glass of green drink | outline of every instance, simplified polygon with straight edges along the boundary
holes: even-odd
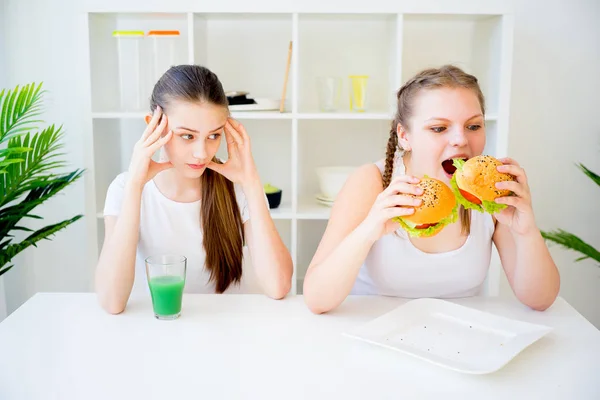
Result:
[[[145,261],[147,277],[151,295],[155,317],[161,320],[172,320],[178,318],[181,313],[182,300],[185,283],[187,262],[186,257],[175,255],[158,255],[147,257]]]

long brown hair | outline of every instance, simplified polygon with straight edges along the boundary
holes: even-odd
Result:
[[[201,177],[201,204],[200,221],[203,233],[203,244],[206,254],[206,267],[210,274],[210,281],[215,283],[217,293],[223,293],[232,283],[237,284],[241,281],[243,252],[244,233],[241,215],[237,202],[233,183],[222,175],[210,169],[206,169]],[[207,103],[228,108],[228,102],[221,83],[216,75],[206,68],[198,65],[180,65],[172,67],[166,71],[156,84],[153,90],[150,103],[152,112],[158,104],[168,115],[168,106],[174,100]],[[213,157],[214,162],[221,162]]]
[[[445,65],[439,68],[426,69],[420,72],[402,86],[397,93],[397,109],[394,119],[391,124],[390,135],[387,146],[386,153],[385,167],[383,177],[383,187],[387,188],[390,184],[393,171],[394,158],[397,150],[402,152],[404,150],[398,145],[397,128],[399,124],[407,130],[409,129],[409,121],[413,112],[412,108],[416,95],[422,90],[444,88],[463,88],[471,90],[477,95],[483,116],[485,113],[485,100],[476,77],[465,72],[456,66],[450,65]],[[470,215],[469,211],[460,206],[461,229],[467,236],[470,232]]]

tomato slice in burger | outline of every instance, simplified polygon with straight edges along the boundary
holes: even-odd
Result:
[[[459,189],[463,197],[468,201],[472,203],[480,205],[483,202],[476,197],[468,192],[465,191],[461,189]]]
[[[423,224],[415,226],[415,229],[426,229],[432,226],[438,225],[435,223],[431,223],[433,224]]]

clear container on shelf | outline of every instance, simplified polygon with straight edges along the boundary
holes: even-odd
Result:
[[[152,87],[158,80],[171,66],[179,64],[181,62],[178,56],[178,50],[180,46],[180,32],[177,30],[152,30],[147,33],[151,43],[152,76]]]
[[[144,35],[144,31],[134,31],[118,30],[113,32],[113,36],[117,39],[119,77],[120,109],[123,111],[139,111],[143,109],[143,94],[141,65],[142,49]]]

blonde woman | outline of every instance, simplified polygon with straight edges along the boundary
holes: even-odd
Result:
[[[513,159],[503,159],[498,171],[514,175],[517,181],[501,183],[496,187],[514,192],[516,196],[497,198],[497,202],[509,206],[500,213],[492,215],[461,209],[457,223],[448,225],[437,235],[426,238],[409,238],[392,218],[412,214],[421,201],[406,194],[421,195],[420,189],[415,185],[424,174],[449,184],[454,169],[451,160],[456,157],[465,159],[482,154],[486,140],[484,97],[475,77],[454,66],[444,66],[438,69],[425,69],[403,85],[397,94],[398,101],[397,112],[391,128],[385,159],[359,168],[348,180],[337,198],[325,233],[305,277],[304,294],[307,305],[314,313],[323,313],[338,307],[349,294],[369,294],[412,298],[425,297],[451,298],[476,295],[480,292],[490,265],[492,242],[496,245],[510,286],[520,301],[533,309],[544,310],[554,302],[559,290],[559,274],[535,222],[531,201],[531,196],[525,172]]]

